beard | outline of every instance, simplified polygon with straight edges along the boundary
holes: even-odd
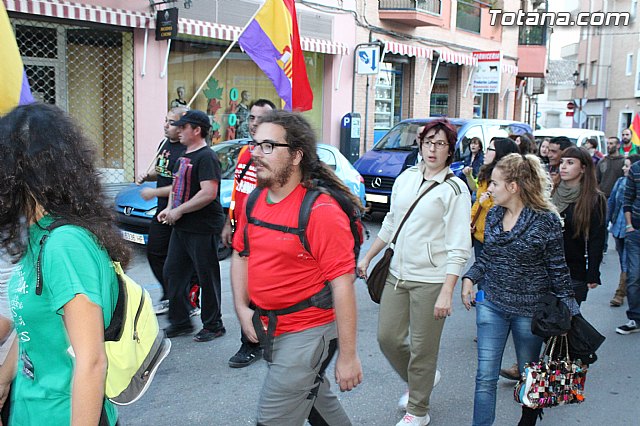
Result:
[[[293,173],[293,165],[290,163],[284,167],[276,170],[273,170],[264,164],[260,164],[269,171],[271,171],[271,175],[267,177],[261,177],[258,173],[257,178],[257,186],[261,188],[268,188],[274,186],[284,186],[292,175]]]

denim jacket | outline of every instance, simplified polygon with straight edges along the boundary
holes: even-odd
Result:
[[[624,195],[627,177],[621,177],[615,183],[610,196],[609,195],[607,210],[608,214],[607,219],[607,224],[611,223],[610,231],[615,238],[624,238],[626,233],[626,222],[623,209],[624,201]]]

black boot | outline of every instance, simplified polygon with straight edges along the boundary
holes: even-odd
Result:
[[[522,415],[520,420],[517,426],[534,426],[538,418],[542,419],[543,410],[541,408],[535,409],[522,406]]]

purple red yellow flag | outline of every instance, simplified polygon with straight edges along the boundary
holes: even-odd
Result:
[[[304,111],[312,109],[313,99],[313,94],[309,84],[303,53],[301,47],[294,0],[266,0],[263,6],[238,39],[239,44],[242,48],[270,79],[284,104],[283,109]]]
[[[640,146],[640,113],[637,113],[635,116],[629,129],[631,130],[632,134],[632,143],[637,146]]]
[[[0,1],[0,57],[3,63],[0,69],[0,115],[7,113],[16,106],[34,102],[27,79],[20,54],[4,4]]]

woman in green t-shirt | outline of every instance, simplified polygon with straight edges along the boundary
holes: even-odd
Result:
[[[18,107],[0,119],[0,156],[3,160],[0,176],[0,245],[18,264],[9,285],[9,301],[18,338],[18,346],[13,348],[18,360],[12,392],[10,423],[25,425],[41,424],[45,417],[48,424],[97,424],[103,415],[111,426],[117,422],[117,410],[103,397],[107,364],[103,333],[110,320],[117,298],[118,286],[111,259],[127,264],[129,257],[128,250],[113,227],[109,211],[103,203],[104,199],[90,144],[74,121],[57,107],[43,104],[32,104]],[[36,285],[36,265],[43,236],[48,236],[42,255],[42,285],[40,292]],[[46,229],[57,217],[66,220],[70,225],[57,228],[50,233]],[[8,386],[6,381],[0,384],[0,401]]]

